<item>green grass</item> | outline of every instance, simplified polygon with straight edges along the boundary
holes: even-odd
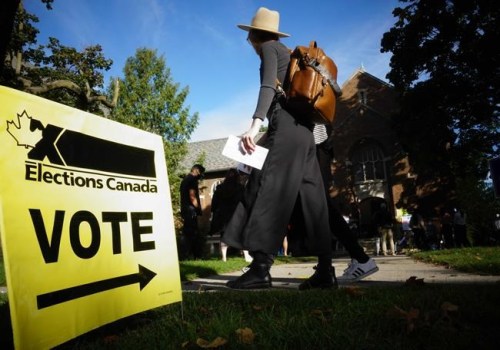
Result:
[[[5,271],[4,267],[3,262],[4,261],[0,260],[0,286],[4,286],[6,283]]]
[[[210,342],[220,337],[227,342],[222,349],[468,349],[472,348],[495,349],[500,339],[498,332],[500,325],[500,308],[491,305],[500,305],[500,285],[490,286],[465,286],[458,288],[431,286],[404,286],[388,289],[374,287],[370,289],[303,292],[286,291],[196,293],[185,293],[183,299],[183,319],[180,305],[170,305],[122,320],[65,344],[64,349],[200,349],[196,344],[200,338]],[[245,328],[250,336],[245,345],[236,332]]]
[[[458,288],[433,284],[403,284],[395,287],[345,288],[327,291],[290,291],[278,290],[255,292],[238,292],[232,291],[199,293],[195,292],[183,293],[183,304],[174,304],[148,311],[120,320],[79,337],[59,347],[65,349],[202,349],[196,343],[203,339],[209,342],[218,340],[225,345],[211,348],[226,349],[452,349],[496,349],[500,340],[500,283],[489,285],[462,285]],[[474,248],[449,251],[414,253],[413,258],[434,263],[440,263],[478,273],[498,272],[499,248]],[[242,258],[232,258],[226,263],[214,258],[208,260],[186,261],[180,262],[181,276],[185,280],[236,270],[246,265]],[[5,335],[10,334],[7,303],[0,304],[0,348],[9,349],[8,340]],[[276,263],[290,263],[301,261],[294,258],[279,258]],[[248,335],[241,339],[238,332]]]
[[[480,274],[495,275],[500,275],[500,247],[476,247],[472,248],[468,248],[441,250],[420,252],[412,254],[414,258],[425,262],[442,265],[459,270],[460,271]]]

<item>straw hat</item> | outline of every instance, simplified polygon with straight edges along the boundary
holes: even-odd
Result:
[[[290,35],[285,33],[279,32],[279,12],[270,10],[264,7],[260,7],[257,11],[255,15],[252,19],[251,24],[249,25],[238,24],[237,26],[241,29],[248,31],[253,29],[265,31],[269,32],[274,33],[281,37],[289,37]]]

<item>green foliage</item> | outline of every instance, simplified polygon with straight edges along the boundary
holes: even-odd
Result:
[[[194,164],[201,164],[201,165],[205,164],[206,158],[206,152],[204,151],[200,153],[196,159],[195,158]]]
[[[480,181],[486,178],[488,161],[499,149],[499,97],[500,85],[498,43],[500,39],[500,28],[498,24],[500,8],[495,0],[478,0],[460,1],[442,0],[434,1],[402,0],[407,6],[396,8],[393,13],[397,19],[395,26],[383,35],[381,52],[392,52],[391,69],[387,77],[401,94],[401,112],[395,119],[395,126],[409,154],[411,163],[422,184],[432,178],[440,178],[439,186],[446,192],[452,193],[456,185],[454,180],[469,177]]]
[[[170,70],[166,65],[164,57],[158,56],[155,50],[143,48],[137,50],[135,56],[128,58],[124,68],[124,79],[119,79],[120,89],[120,94],[116,107],[111,113],[110,118],[155,134],[159,135],[163,138],[171,192],[172,202],[176,213],[179,205],[179,189],[180,180],[178,171],[180,163],[187,151],[187,141],[198,123],[198,113],[190,114],[189,107],[184,106],[189,91],[188,87],[180,88],[179,84],[174,82],[171,76]]]
[[[113,60],[104,58],[101,45],[91,45],[79,51],[74,48],[63,45],[55,38],[49,38],[49,43],[45,45],[37,45],[37,36],[39,31],[34,25],[39,21],[37,17],[26,12],[21,6],[16,15],[11,41],[8,46],[3,68],[0,77],[0,84],[8,86],[28,92],[80,109],[94,113],[102,113],[100,108],[102,104],[112,107],[112,103],[104,99],[101,93],[103,86],[103,72],[110,69]],[[52,0],[44,1],[48,7],[52,4]]]
[[[486,245],[490,244],[489,239],[493,231],[493,221],[496,213],[500,213],[500,201],[496,200],[494,195],[493,188],[482,182],[477,182],[475,178],[468,177],[457,180],[457,202],[459,207],[464,209],[467,216],[467,233],[473,245]]]

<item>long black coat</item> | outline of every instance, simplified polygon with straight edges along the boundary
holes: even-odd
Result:
[[[280,247],[293,213],[295,227],[301,227],[300,233],[296,230],[288,238],[290,252],[295,256],[327,254],[331,252],[332,236],[329,228],[327,202],[322,178],[316,156],[316,149],[312,132],[305,126],[300,124],[286,111],[277,105],[269,120],[267,135],[262,146],[270,149],[261,171],[253,169],[246,187],[244,199],[239,203],[231,220],[227,226],[222,240],[230,246],[240,249],[275,254]]]

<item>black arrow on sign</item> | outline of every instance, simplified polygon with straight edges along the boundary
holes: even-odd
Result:
[[[36,296],[38,309],[42,309],[48,307],[61,303],[82,297],[117,288],[138,283],[140,284],[140,291],[157,275],[154,272],[138,264],[139,269],[138,273],[117,277],[68,288]]]

